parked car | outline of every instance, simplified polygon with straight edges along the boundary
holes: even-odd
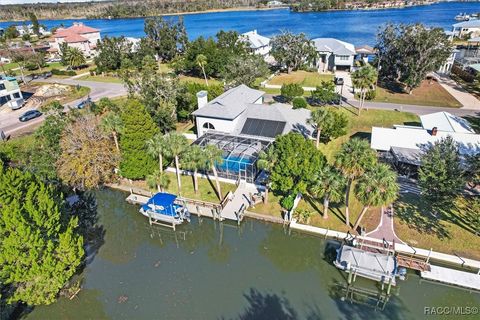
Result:
[[[91,99],[90,97],[85,100],[80,102],[77,106],[78,109],[82,109],[88,106],[92,103]]]
[[[42,114],[40,111],[36,110],[30,110],[24,113],[19,117],[19,121],[24,122],[28,121],[41,116]]]
[[[343,78],[335,77],[334,79],[334,83],[337,85],[342,85],[344,84],[344,80]]]
[[[44,78],[48,78],[52,76],[52,72],[45,72],[43,75]]]

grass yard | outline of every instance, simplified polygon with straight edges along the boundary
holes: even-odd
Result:
[[[189,121],[187,122],[177,122],[176,127],[176,131],[182,133],[195,133],[194,130],[195,125],[193,122]]]
[[[357,110],[349,107],[342,107],[338,108],[334,107],[328,107],[333,108],[347,115],[349,122],[347,129],[347,134],[343,136],[328,142],[321,143],[320,148],[330,162],[333,162],[335,153],[339,150],[341,144],[353,137],[357,137],[361,138],[370,139],[371,131],[372,126],[385,127],[391,128],[395,124],[421,125],[418,116],[411,113],[386,110],[363,110],[359,116],[356,115]],[[309,107],[313,110],[318,107]]]
[[[453,73],[450,74],[451,78],[456,82],[464,89],[468,92],[473,95],[478,99],[480,99],[480,81],[468,82],[464,80],[458,76]]]
[[[168,63],[160,63],[159,66],[159,72],[162,73],[169,73],[173,72],[173,70]]]
[[[395,204],[395,230],[399,238],[411,245],[426,248],[431,248],[437,251],[453,254],[457,254],[461,256],[476,259],[480,259],[480,237],[474,233],[478,231],[479,222],[480,200],[473,198],[460,198],[453,202],[451,208],[447,208],[438,213],[437,218],[430,214],[430,210],[426,204],[418,195],[408,194],[401,197]],[[475,223],[478,227],[475,231]]]
[[[104,76],[98,75],[94,76],[88,75],[86,75],[79,78],[77,79],[79,80],[92,81],[110,83],[123,83],[122,79],[118,77],[108,76]]]
[[[206,79],[197,77],[182,75],[179,76],[179,81],[182,82],[193,82],[201,84],[205,84],[205,80]],[[218,80],[211,78],[208,79],[208,84],[211,85],[222,85],[222,82]]]
[[[459,108],[463,106],[436,81],[432,81],[424,80],[421,85],[410,94],[402,92],[401,88],[396,84],[385,85],[384,87],[378,86],[376,92],[376,96],[374,101],[381,102],[394,103],[412,105],[438,106],[442,107]]]
[[[294,83],[298,84],[305,87],[315,87],[321,84],[322,81],[332,81],[334,77],[333,74],[320,74],[316,72],[298,71],[294,71],[289,74],[281,73],[273,77],[268,83],[272,85],[278,85]]]
[[[220,201],[215,188],[216,184],[214,179],[210,180],[198,177],[199,187],[199,191],[196,195],[194,191],[193,181],[193,177],[186,175],[182,175],[181,178],[182,189],[181,190],[181,196],[192,199],[196,199],[209,202],[219,203]],[[176,174],[171,172],[167,172],[168,177],[169,175],[170,180],[169,184],[165,191],[174,194],[179,194],[177,185]],[[236,185],[234,184],[225,183],[221,182],[222,195],[225,196],[229,191],[233,191],[236,189]],[[145,181],[134,181],[134,186],[147,190],[149,189]],[[156,188],[151,190],[153,192],[157,192]]]

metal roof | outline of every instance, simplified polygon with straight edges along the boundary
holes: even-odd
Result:
[[[431,131],[420,127],[414,127],[400,126],[395,128],[388,128],[372,127],[371,144],[371,148],[381,151],[389,151],[392,147],[412,149],[423,149],[427,148],[443,138],[450,136],[454,141],[458,143],[459,151],[460,155],[471,155],[480,152],[480,134],[452,132],[438,131],[436,135],[432,135]]]
[[[453,27],[456,28],[462,27],[463,28],[470,28],[479,27],[480,29],[480,19],[476,19],[478,20],[471,20],[457,23],[453,24]]]
[[[356,53],[354,45],[337,39],[331,38],[317,38],[312,40],[317,50],[321,52],[330,52],[336,55],[355,55]]]
[[[268,46],[270,42],[270,38],[257,34],[257,30],[253,30],[242,34],[242,36],[248,43],[251,49],[257,49],[263,47]]]
[[[470,125],[466,120],[460,117],[451,114],[447,112],[439,112],[420,116],[423,128],[429,130],[433,129],[435,126],[440,131],[450,132],[465,133],[475,133],[475,132]]]

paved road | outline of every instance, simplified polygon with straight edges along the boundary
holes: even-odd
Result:
[[[51,78],[47,79],[39,79],[34,81],[53,83],[58,83],[70,85],[78,85],[88,87],[91,89],[89,96],[94,102],[104,97],[112,98],[127,95],[127,90],[122,84],[114,83],[109,83],[90,81],[85,81],[70,79],[60,79]],[[12,111],[10,110],[4,109],[0,111],[0,130],[4,131],[6,135],[15,135],[23,132],[30,131],[44,121],[44,116],[23,123],[18,120],[19,116],[25,112],[34,108],[24,108]],[[80,102],[85,99],[85,97],[65,104],[68,107],[74,107]]]

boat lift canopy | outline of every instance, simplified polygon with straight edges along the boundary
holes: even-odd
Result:
[[[176,200],[177,196],[172,194],[166,193],[157,193],[149,199],[147,203],[142,206],[142,209],[146,211],[151,210],[153,206],[155,212],[170,216],[176,216],[176,208],[174,204],[175,200]]]

